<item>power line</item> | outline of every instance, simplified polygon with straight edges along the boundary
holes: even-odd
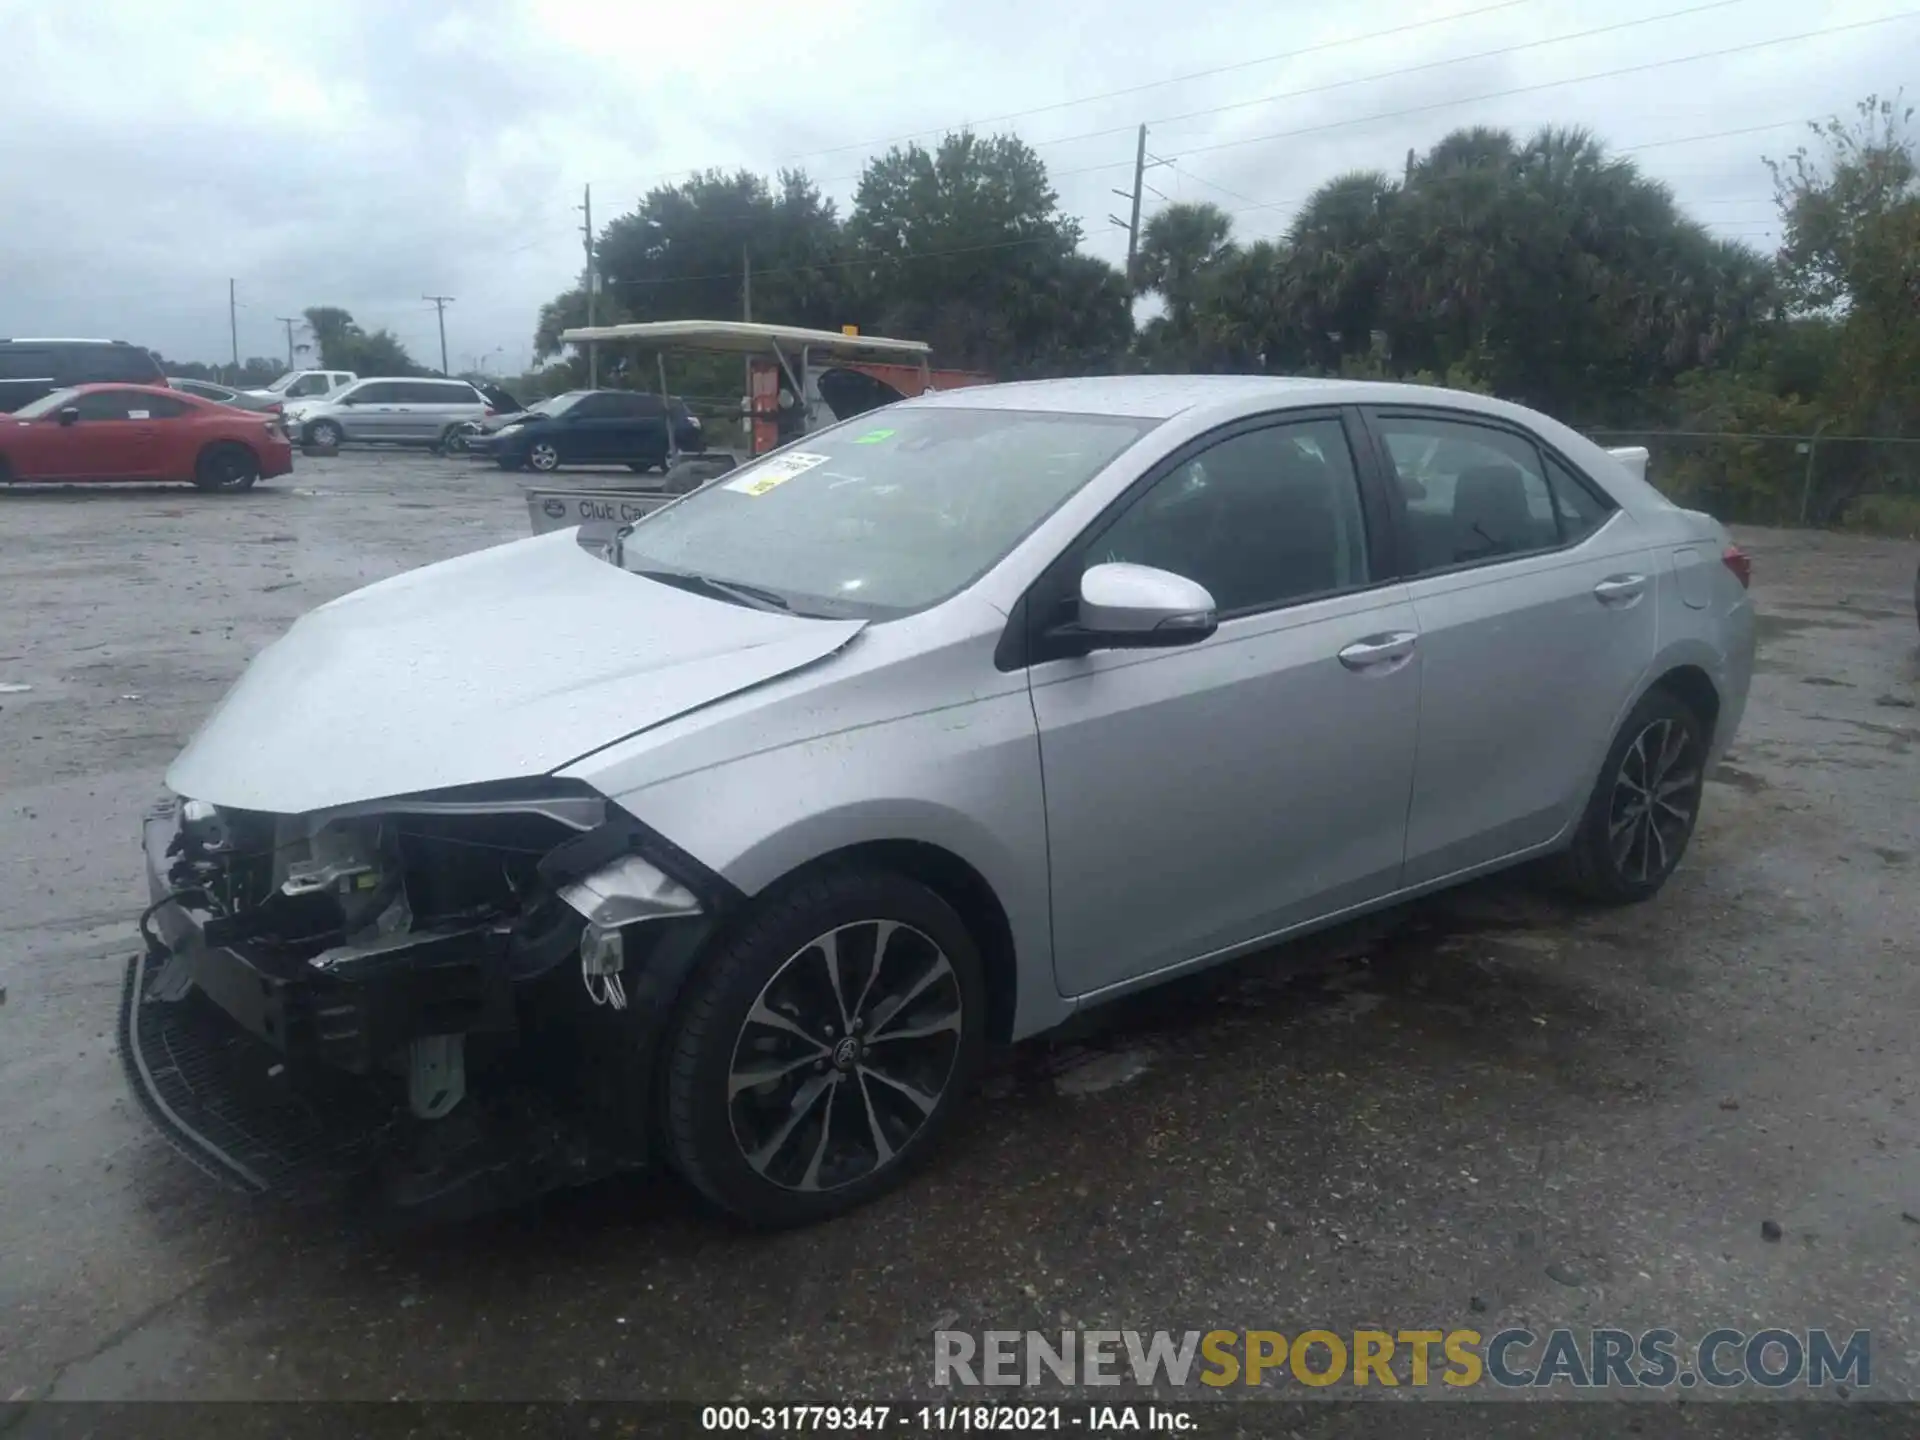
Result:
[[[1413,107],[1187,148],[1186,154],[1210,153],[1225,149],[1335,130],[1382,120],[1403,118],[1465,105],[1619,77],[1778,46],[1915,18],[1920,11],[1907,11],[1893,15],[1732,46],[1550,81],[1515,87]],[[1117,168],[1122,162],[1112,162],[1054,173],[1052,180]],[[1651,144],[1635,148],[1653,148]]]
[[[1469,54],[1415,64],[1370,74],[1151,119],[1146,123],[1156,127],[1372,83],[1580,40],[1741,4],[1749,0],[1708,0],[1704,3],[1562,35],[1521,42]],[[1131,127],[1118,127],[1032,142],[1038,148],[1123,133]]]
[[[794,152],[776,159],[776,164],[873,148],[974,127],[984,126],[1136,94],[1146,91],[1405,34],[1513,8],[1534,0],[1500,0],[1491,4],[1356,36],[1351,36],[1108,91],[898,135],[803,152]],[[656,173],[640,181],[642,187],[660,180],[701,173],[697,167]]]

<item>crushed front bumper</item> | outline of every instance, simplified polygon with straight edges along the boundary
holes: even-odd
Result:
[[[146,947],[127,964],[119,1015],[119,1047],[128,1083],[144,1111],[174,1148],[205,1173],[240,1191],[303,1203],[348,1202],[356,1207],[451,1219],[644,1164],[647,1062],[665,1005],[641,1005],[617,1015],[585,1006],[576,964],[516,987],[479,937],[452,936],[356,977],[325,976],[303,962],[289,966],[239,945],[210,944],[198,914],[169,897],[167,848],[179,824],[176,802],[150,811],[142,829],[152,906],[143,925]],[[457,1034],[467,1037],[469,1054],[489,1046],[492,1063],[450,1115],[420,1120],[408,1110],[404,1080],[381,1061],[416,1035]],[[658,928],[657,976],[685,964],[698,937],[669,923]],[[644,999],[658,988],[642,983],[634,991]]]

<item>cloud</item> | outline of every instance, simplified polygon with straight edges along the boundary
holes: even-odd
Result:
[[[1791,127],[1709,141],[1691,138],[1842,112],[1869,89],[1892,93],[1920,60],[1920,22],[1899,22],[1607,80],[1582,76],[1886,15],[1885,5],[1837,0],[1816,11],[1777,0],[1638,0],[1626,11],[1561,0],[1383,0],[1367,7],[1302,7],[1230,0],[1169,11],[1163,0],[980,0],[966,8],[829,0],[749,12],[610,0],[478,0],[442,10],[354,0],[297,8],[198,0],[24,8],[10,15],[8,158],[0,176],[0,333],[95,333],[140,341],[179,358],[223,359],[228,349],[227,280],[237,282],[241,354],[279,354],[286,337],[274,318],[317,304],[345,305],[366,325],[392,327],[422,359],[438,359],[429,292],[455,295],[447,323],[452,364],[498,349],[495,365],[524,363],[538,306],[578,274],[581,187],[592,182],[598,220],[628,209],[649,185],[696,168],[803,164],[845,208],[871,142],[1037,109],[1001,124],[1040,145],[1068,209],[1085,220],[1090,250],[1117,259],[1126,244],[1105,217],[1123,209],[1137,123],[1150,121],[1151,184],[1161,195],[1220,202],[1247,236],[1278,233],[1300,197],[1347,168],[1388,169],[1458,124],[1582,124],[1624,147],[1719,232],[1765,244],[1772,215],[1760,157],[1798,143]],[[1645,18],[1607,34],[1561,38]],[[1056,101],[1130,91],[1065,107]]]

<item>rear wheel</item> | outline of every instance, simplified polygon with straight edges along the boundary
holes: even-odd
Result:
[[[1658,892],[1681,860],[1697,821],[1702,795],[1708,738],[1704,725],[1691,707],[1670,691],[1656,687],[1638,703],[1617,735],[1570,849],[1558,858],[1556,879],[1573,892],[1600,903],[1621,904],[1649,899]]]
[[[203,491],[238,492],[250,489],[260,477],[259,461],[251,449],[237,442],[220,442],[209,446],[201,452],[196,465],[194,484]]]
[[[663,1103],[667,1149],[680,1173],[715,1204],[753,1224],[789,1227],[848,1211],[899,1183],[930,1153],[977,1071],[984,1044],[985,1001],[981,962],[967,928],[948,904],[919,883],[885,871],[853,869],[812,876],[762,901],[691,979],[666,1049]]]

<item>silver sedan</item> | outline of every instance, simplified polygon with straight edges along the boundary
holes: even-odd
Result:
[[[242,1106],[173,1084],[156,1060],[223,1043],[224,1066],[347,1084],[373,1138],[325,1150],[413,1177],[401,1195],[445,1197],[468,1170],[516,1194],[662,1158],[718,1206],[757,1224],[795,1224],[836,1214],[890,1187],[931,1152],[990,1046],[1036,1034],[1110,998],[1501,868],[1544,858],[1567,886],[1607,904],[1649,900],[1683,859],[1711,764],[1739,725],[1755,648],[1747,559],[1711,517],[1673,505],[1617,458],[1548,416],[1476,395],[1382,384],[1238,377],[1130,377],[1017,384],[930,395],[862,416],[734,471],[633,525],[606,557],[565,532],[513,543],[393,578],[319,608],[262,654],[168,772],[173,798],[148,821],[148,951],[131,966],[123,1041],[151,1113],[210,1169],[258,1190],[309,1184],[316,1142]],[[580,1129],[572,1150],[494,1124],[516,1086]]]

